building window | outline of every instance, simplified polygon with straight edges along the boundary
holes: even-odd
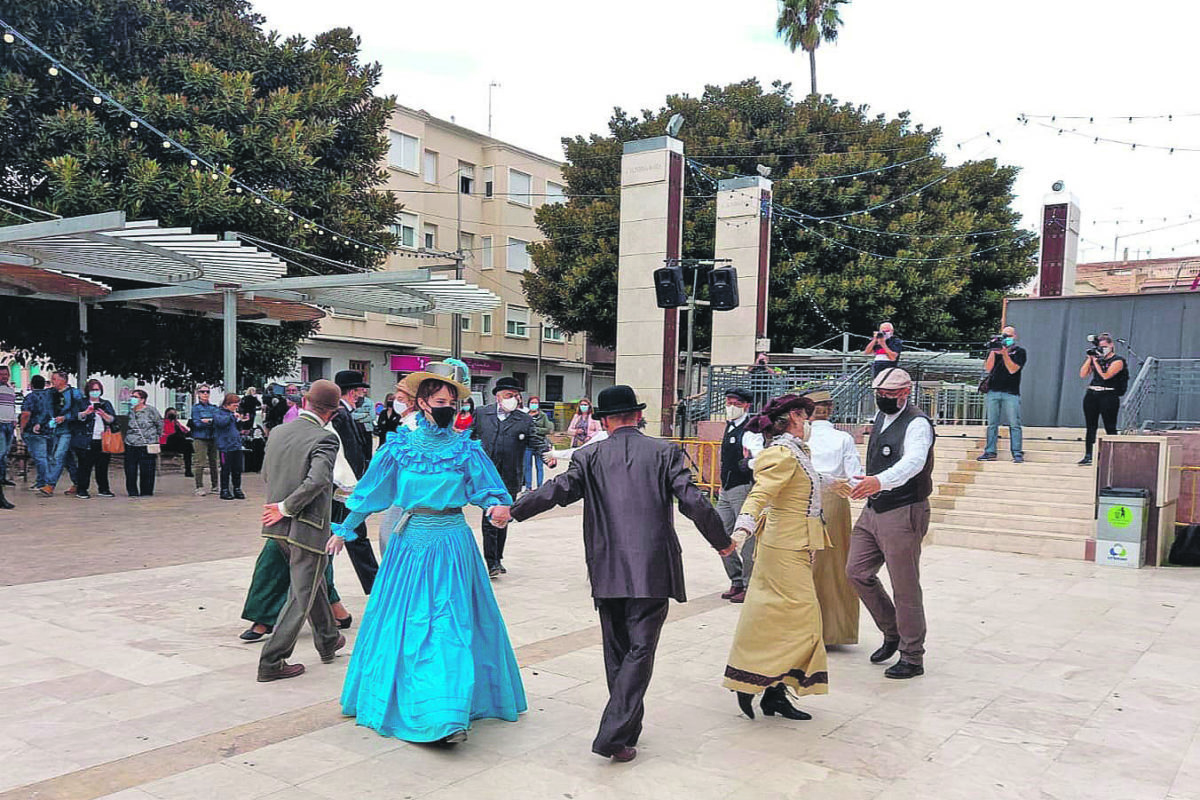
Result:
[[[528,308],[509,304],[506,308],[506,335],[512,337],[528,339],[529,314]]]
[[[532,206],[532,176],[516,170],[509,169],[509,200],[520,205]]]
[[[528,373],[515,371],[513,373],[513,377],[519,385],[528,387],[529,383],[528,378]]]
[[[471,317],[463,314],[460,318],[460,327],[462,331],[472,331],[471,321]]]
[[[494,195],[494,167],[488,166],[483,168],[484,196],[486,198],[492,198]]]
[[[551,325],[543,323],[542,328],[542,335],[543,341],[550,342],[556,342],[560,343],[564,341],[565,337],[562,331]]]
[[[414,173],[418,172],[418,164],[419,142],[417,138],[395,131],[389,131],[389,140],[390,144],[388,160],[391,166]]]
[[[437,250],[437,226],[427,223],[423,225],[423,247],[428,250]]]
[[[472,259],[474,254],[475,244],[475,238],[473,233],[464,232],[460,232],[459,239],[459,248],[465,259]]]
[[[491,335],[493,332],[493,318],[491,313],[485,313],[481,315],[481,335]]]
[[[549,402],[562,402],[564,398],[564,377],[561,375],[547,375],[544,377],[545,383],[545,395],[543,399]]]
[[[362,374],[364,382],[369,383],[370,379],[371,362],[366,360],[352,360],[348,361],[348,369],[352,371],[356,371]]]
[[[530,242],[509,237],[507,248],[507,257],[506,270],[514,272],[524,272],[528,270],[530,265],[529,255],[526,248]]]
[[[402,212],[399,216],[399,223],[390,226],[391,233],[395,235],[402,247],[411,248],[417,248],[417,229],[418,219],[416,215],[410,213]]]
[[[459,186],[461,194],[473,194],[475,177],[474,172],[474,165],[459,161]]]
[[[424,150],[423,174],[423,178],[426,183],[433,184],[438,184],[438,155],[435,151]]]
[[[492,269],[494,265],[493,244],[493,237],[484,235],[481,239],[481,269]]]
[[[390,325],[395,325],[407,327],[420,327],[420,320],[416,318],[388,314],[385,318],[385,322]]]
[[[546,193],[545,202],[559,204],[566,202],[565,191],[565,187],[559,184],[547,181],[546,186]]]

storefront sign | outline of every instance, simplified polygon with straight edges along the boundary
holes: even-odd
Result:
[[[389,369],[394,372],[413,372],[423,370],[429,362],[441,360],[439,357],[416,355],[406,355],[393,354],[388,356]],[[502,363],[498,361],[468,358],[462,359],[473,372],[500,372],[503,368]]]

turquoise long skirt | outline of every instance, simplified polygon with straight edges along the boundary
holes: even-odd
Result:
[[[528,708],[518,666],[478,548],[462,514],[442,516],[415,515],[402,533],[389,541],[355,644],[341,699],[343,713],[382,734],[413,742],[432,742],[469,727],[472,720],[486,718],[514,721]]]

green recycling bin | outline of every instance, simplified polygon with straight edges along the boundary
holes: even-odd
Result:
[[[1137,488],[1102,488],[1099,493],[1096,533],[1096,545],[1095,562],[1100,564],[1138,568],[1144,564],[1145,556],[1150,495],[1148,490]]]

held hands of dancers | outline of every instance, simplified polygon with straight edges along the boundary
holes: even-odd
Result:
[[[551,451],[548,451],[542,455],[542,457],[544,464],[554,469],[557,465],[557,460]]]
[[[734,548],[739,548],[750,537],[754,535],[755,525],[755,519],[747,514],[739,514],[735,522],[734,529],[731,535],[734,543]],[[723,552],[722,555],[727,554]]]
[[[877,476],[869,476],[861,475],[854,478],[857,482],[849,496],[851,499],[862,499],[867,498],[882,491],[882,485]]]
[[[510,507],[505,505],[497,505],[489,508],[486,513],[492,525],[501,528],[506,527],[511,519]]]

